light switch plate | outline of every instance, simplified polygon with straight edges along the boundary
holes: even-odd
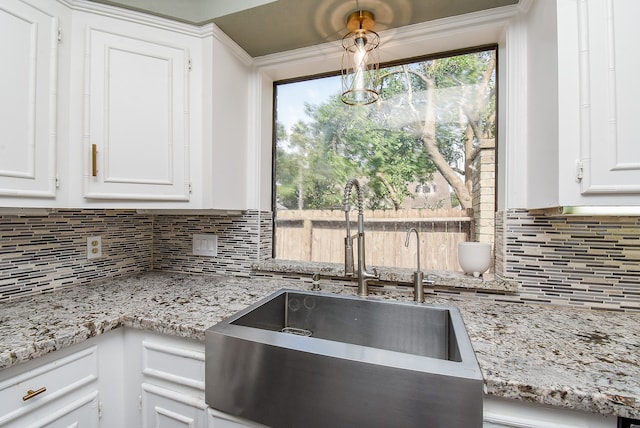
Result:
[[[193,255],[212,256],[217,256],[217,235],[213,234],[193,234]]]
[[[102,257],[102,253],[101,236],[95,236],[93,237],[87,237],[87,259],[94,259]]]

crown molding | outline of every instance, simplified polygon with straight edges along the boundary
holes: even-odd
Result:
[[[105,4],[84,0],[56,0],[61,4],[74,11],[90,13],[93,14],[141,24],[161,29],[165,29],[184,34],[197,37],[202,37],[210,30],[202,26],[197,26],[137,11],[121,8]]]
[[[222,31],[219,27],[212,23],[205,25],[210,28],[210,34],[217,40],[233,53],[235,57],[239,60],[246,66],[250,66],[254,64],[254,59],[243,49],[230,38],[227,34]]]
[[[253,63],[253,59],[231,39],[214,24],[210,23],[199,25],[190,24],[141,12],[86,0],[56,0],[62,5],[73,11],[84,12],[139,24],[155,28],[162,29],[202,39],[212,37],[219,41],[227,48],[244,64],[249,66]]]
[[[329,64],[340,60],[342,47],[340,41],[336,41],[269,55],[261,57],[253,58],[214,24],[195,25],[153,15],[143,12],[130,10],[87,0],[56,0],[61,4],[72,10],[100,15],[171,31],[199,38],[213,37],[230,50],[237,59],[247,66],[255,65],[257,68],[270,69],[282,64],[302,63],[319,59]],[[484,25],[491,27],[507,22],[516,15],[527,12],[534,0],[520,0],[518,4],[471,13],[388,30],[380,32],[383,49],[387,54],[382,62],[397,59],[405,54],[394,55],[391,51],[422,42],[429,37],[448,37],[478,29]],[[423,52],[426,54],[434,52]]]

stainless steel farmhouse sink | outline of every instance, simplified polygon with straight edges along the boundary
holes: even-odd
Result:
[[[482,377],[459,311],[455,307],[434,306],[350,297],[333,294],[282,289],[206,330],[206,402],[215,409],[274,427],[480,427],[482,423]]]

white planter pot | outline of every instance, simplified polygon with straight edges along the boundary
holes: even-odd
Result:
[[[458,261],[461,267],[466,274],[471,274],[475,277],[478,277],[482,274],[487,271],[490,266],[491,260],[491,244],[487,243],[471,242],[460,242],[458,245]]]

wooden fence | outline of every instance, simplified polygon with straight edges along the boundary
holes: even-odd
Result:
[[[473,234],[473,216],[471,212],[457,209],[449,210],[426,210],[368,211],[364,212],[366,245],[366,262],[368,266],[386,266],[416,268],[416,243],[414,234],[410,239],[409,248],[405,247],[406,234],[410,227],[415,227],[420,235],[421,269],[432,270],[460,271],[457,259],[457,243],[468,241]],[[344,263],[344,240],[346,233],[344,212],[335,210],[279,210],[276,214],[275,226],[276,230],[275,242],[276,258],[281,259]],[[351,211],[350,216],[352,235],[357,231],[357,211]]]

